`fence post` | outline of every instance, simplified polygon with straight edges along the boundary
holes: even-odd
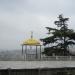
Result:
[[[38,68],[38,75],[42,75],[40,74],[41,70],[42,69]]]
[[[72,59],[71,55],[70,57],[70,61]]]
[[[8,68],[8,75],[11,75],[11,68]]]
[[[58,56],[54,56],[56,57],[56,60],[58,60]]]

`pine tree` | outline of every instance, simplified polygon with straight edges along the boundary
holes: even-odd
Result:
[[[69,19],[70,18],[65,18],[61,15],[59,15],[58,19],[59,20],[54,22],[54,24],[58,27],[56,28],[46,27],[49,33],[48,32],[49,36],[50,37],[47,37],[40,40],[44,42],[42,43],[46,46],[43,53],[46,55],[50,56],[54,55],[58,55],[62,56],[65,55],[63,56],[72,55],[70,52],[69,48],[71,47],[69,46],[73,46],[75,43],[75,33],[73,29],[69,29],[68,26],[67,22]],[[47,46],[48,44],[48,48]]]

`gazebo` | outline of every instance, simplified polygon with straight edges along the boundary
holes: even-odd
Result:
[[[28,48],[26,47],[30,46],[30,51],[34,45],[35,47],[36,52],[35,56],[36,54],[36,59],[38,59],[37,51],[39,46],[40,48],[40,60],[41,58],[41,45],[39,41],[33,38],[33,31],[31,34],[31,38],[28,39],[23,41],[22,46],[22,54],[24,54],[24,59],[27,60],[27,52]]]

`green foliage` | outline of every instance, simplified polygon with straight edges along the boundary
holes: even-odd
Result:
[[[59,20],[54,22],[55,24],[56,26],[57,24],[57,28],[46,27],[49,32],[48,34],[51,36],[44,38],[40,40],[44,42],[43,43],[45,46],[48,45],[50,46],[46,47],[45,48],[43,53],[46,55],[50,56],[51,55],[52,57],[53,54],[58,55],[63,55],[61,56],[66,55],[72,55],[69,50],[69,48],[70,46],[75,44],[75,33],[73,29],[69,29],[67,24],[68,18],[63,18],[62,14],[61,16],[60,14],[58,18],[59,18]]]

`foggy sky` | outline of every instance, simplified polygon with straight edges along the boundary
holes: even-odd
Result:
[[[46,36],[47,30],[46,31],[45,27],[50,26],[50,27],[54,27],[54,21],[58,19],[57,18],[59,14],[63,14],[65,18],[66,17],[67,17],[71,18],[69,20],[69,27],[75,29],[75,2],[74,0],[0,0],[0,49],[12,50],[13,49],[21,49],[21,44],[24,39],[30,38],[30,32],[33,31],[34,35],[34,37],[38,39],[42,38]]]

